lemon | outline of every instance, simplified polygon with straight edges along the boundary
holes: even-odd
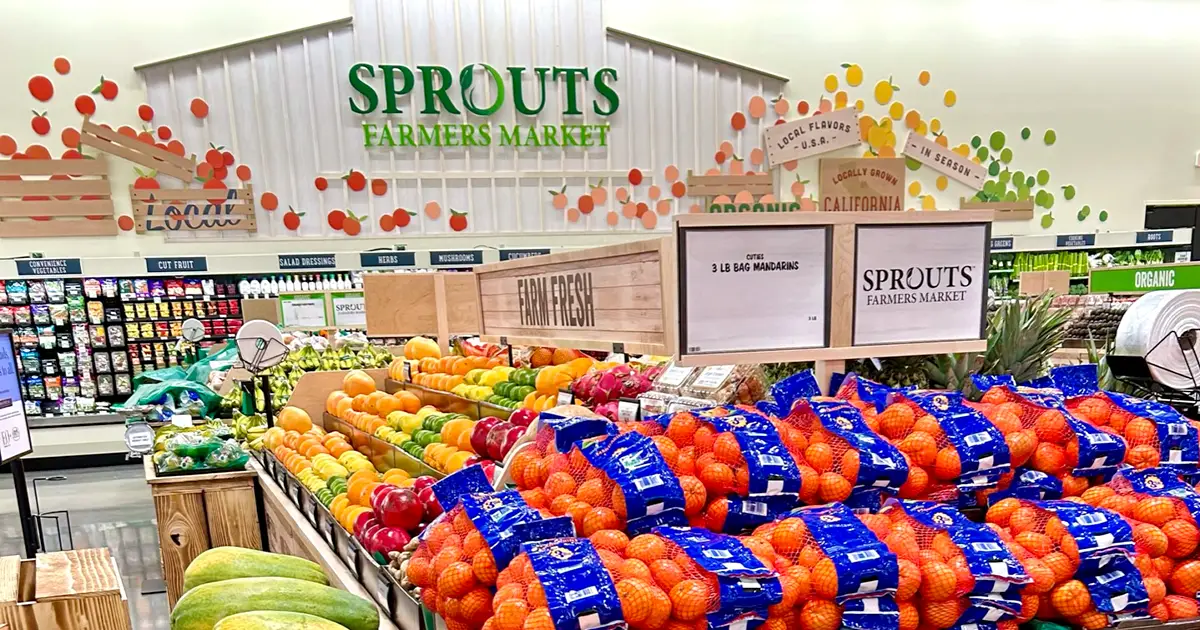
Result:
[[[856,64],[851,64],[846,67],[846,80],[847,84],[853,87],[860,85],[863,79],[863,72],[860,66]]]
[[[910,196],[916,197],[920,195],[921,191],[921,185],[919,181],[914,181],[909,184],[908,189]]]
[[[922,199],[922,210],[936,210],[935,200],[932,195],[925,195]]]
[[[946,90],[944,97],[944,105],[947,107],[951,107],[955,105],[957,100],[956,93],[952,90]]]
[[[836,75],[830,74],[825,78],[824,83],[824,87],[826,91],[832,93],[836,91],[838,87],[838,81]]]
[[[929,128],[933,133],[937,134],[941,133],[942,127],[941,121],[937,118],[930,119]]]
[[[884,105],[891,101],[894,93],[894,87],[889,81],[881,80],[876,85],[874,89],[874,97],[878,104]]]
[[[944,176],[939,176],[936,180],[936,186],[939,191],[943,191],[947,188],[948,184],[948,179]]]

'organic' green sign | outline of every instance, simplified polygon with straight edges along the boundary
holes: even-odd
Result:
[[[1090,271],[1090,293],[1142,293],[1159,290],[1200,288],[1200,263],[1196,264],[1187,264],[1099,269]]]
[[[537,117],[547,105],[547,79],[565,86],[562,116],[582,116],[587,105],[596,116],[609,117],[619,109],[620,100],[614,86],[618,78],[615,68],[551,67],[507,67],[503,72],[488,64],[467,64],[455,75],[447,67],[434,65],[410,67],[402,65],[357,63],[349,69],[348,78],[355,95],[348,100],[351,113],[362,115],[403,113],[400,103],[401,98],[411,94],[419,114],[435,116],[442,114],[460,115],[466,113],[482,117],[495,115],[511,96],[513,108],[522,116]],[[530,125],[499,123],[411,124],[375,123],[363,121],[364,146],[413,147],[463,147],[500,145],[518,147],[607,147],[610,124],[580,124]],[[483,82],[487,82],[491,96],[486,99],[475,76],[478,69],[483,71]],[[526,72],[533,81],[532,90],[525,84]],[[589,84],[593,93],[589,103],[585,103]]]

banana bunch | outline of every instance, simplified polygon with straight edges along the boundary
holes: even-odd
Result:
[[[232,423],[232,430],[236,439],[246,441],[251,441],[262,436],[266,431],[268,427],[264,417],[258,414],[250,415],[244,415],[239,412],[235,412]]]

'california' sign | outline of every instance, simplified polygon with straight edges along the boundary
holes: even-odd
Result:
[[[562,117],[583,116],[585,111],[605,119],[619,109],[620,99],[615,87],[618,77],[616,69],[609,67],[594,69],[582,67],[508,67],[501,70],[484,63],[467,64],[456,75],[447,67],[435,65],[414,66],[358,63],[349,68],[348,79],[354,94],[347,100],[351,112],[360,116],[405,114],[401,101],[407,98],[416,114],[432,116],[443,114],[488,117],[497,113],[510,99],[515,113],[536,118],[547,106],[548,82],[562,84],[564,88]],[[475,146],[550,147],[606,147],[611,126],[607,123],[587,124],[452,123],[414,124],[395,122],[372,122],[363,120],[363,145],[370,147],[471,147]]]

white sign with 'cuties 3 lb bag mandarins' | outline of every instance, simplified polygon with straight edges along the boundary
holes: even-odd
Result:
[[[942,341],[977,340],[983,338],[988,266],[989,224],[984,223],[937,225],[860,225],[857,229],[853,342],[854,346]]]

